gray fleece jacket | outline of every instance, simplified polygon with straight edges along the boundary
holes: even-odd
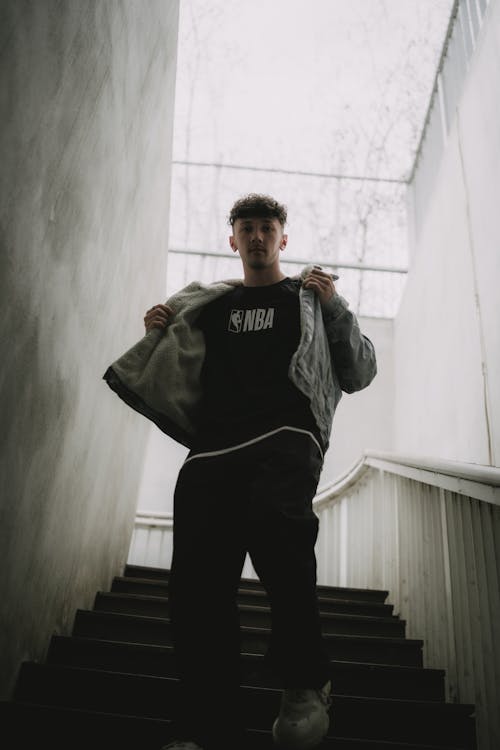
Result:
[[[238,279],[206,284],[194,281],[170,297],[166,303],[175,311],[165,329],[154,328],[108,367],[102,378],[124,402],[150,420],[173,439],[189,448],[196,433],[197,409],[201,396],[201,373],[205,352],[204,334],[194,323],[203,306],[244,282]],[[288,374],[292,382],[308,398],[326,450],[329,444],[334,413],[343,392],[350,393],[361,390],[370,384],[377,372],[376,357],[372,342],[361,333],[356,316],[351,312],[345,299],[336,293],[326,305],[321,305],[315,291],[301,287],[299,293],[301,330],[299,344],[290,362]],[[298,278],[304,279],[311,269],[311,265],[305,267]]]

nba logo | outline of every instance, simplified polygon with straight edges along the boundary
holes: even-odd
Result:
[[[243,310],[239,310],[233,309],[230,314],[228,331],[237,333],[241,332],[243,319]]]

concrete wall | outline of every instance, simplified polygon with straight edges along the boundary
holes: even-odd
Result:
[[[500,176],[500,3],[490,4],[457,111],[428,204],[427,214],[419,232],[406,289],[395,324],[395,449],[404,452],[496,466],[500,465],[500,300],[498,292],[500,277],[500,214],[498,207]]]
[[[4,355],[1,378],[1,484],[0,552],[1,558],[0,697],[9,697],[22,659],[42,659],[52,633],[69,633],[77,607],[91,608],[96,589],[109,587],[113,575],[121,573],[127,557],[148,430],[147,422],[121,402],[101,378],[108,365],[144,334],[142,316],[151,299],[163,297],[168,229],[170,168],[179,0],[148,0],[147,6],[134,0],[2,0],[0,11],[0,178],[1,338]]]

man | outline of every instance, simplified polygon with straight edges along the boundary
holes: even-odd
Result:
[[[240,707],[240,629],[236,596],[246,552],[268,594],[273,624],[267,662],[280,679],[283,689],[280,711],[272,727],[274,743],[291,748],[314,748],[328,731],[331,694],[328,657],[324,649],[316,591],[315,546],[319,521],[311,508],[329,441],[334,412],[343,391],[350,393],[366,388],[377,373],[373,344],[360,332],[357,320],[335,288],[334,277],[317,266],[308,266],[300,276],[291,278],[280,270],[280,255],[287,245],[286,208],[268,195],[250,194],[235,202],[229,216],[231,249],[241,257],[244,279],[210,284],[192,283],[163,303],[151,307],[144,316],[146,336],[108,368],[103,378],[121,398],[190,450],[178,476],[174,499],[174,543],[169,585],[169,605],[179,681],[171,750],[211,750],[216,747],[243,747],[243,720]]]

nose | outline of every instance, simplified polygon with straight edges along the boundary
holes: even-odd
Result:
[[[263,233],[260,229],[256,229],[252,231],[251,239],[251,243],[254,244],[263,244]]]

